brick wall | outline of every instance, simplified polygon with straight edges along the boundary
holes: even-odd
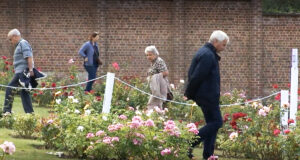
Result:
[[[230,45],[221,55],[222,92],[229,91],[234,88],[243,89],[251,96],[261,96],[269,94],[273,83],[278,83],[281,88],[285,87],[289,81],[289,73],[291,48],[296,47],[300,48],[300,16],[278,16],[262,15],[260,0],[138,0],[40,0],[1,0],[0,5],[0,43],[1,55],[12,55],[13,50],[6,39],[7,32],[13,28],[19,28],[25,39],[31,43],[34,53],[36,66],[41,67],[44,71],[62,73],[68,70],[67,60],[74,58],[78,67],[82,71],[82,62],[77,53],[79,48],[87,39],[89,33],[93,31],[99,31],[101,36],[99,40],[101,56],[104,62],[104,66],[100,68],[100,74],[105,74],[111,67],[111,62],[118,62],[122,68],[118,75],[136,75],[145,77],[147,69],[150,65],[144,54],[144,50],[147,45],[156,45],[162,58],[166,61],[170,71],[170,81],[177,84],[180,79],[186,79],[186,73],[193,55],[208,39],[212,31],[218,29],[224,30],[230,37]]]

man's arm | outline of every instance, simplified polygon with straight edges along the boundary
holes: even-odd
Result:
[[[27,60],[29,70],[30,74],[30,76],[34,76],[33,69],[33,56],[32,49],[30,45],[27,41],[21,41],[20,43],[21,47],[21,51],[23,55],[23,58]]]
[[[194,73],[191,73],[189,81],[185,92],[185,96],[189,99],[191,99],[196,93],[201,83],[209,74],[211,70],[213,63],[213,58],[209,53],[205,53],[199,57],[199,59],[193,72]]]
[[[33,58],[32,57],[28,57],[27,59],[29,71],[30,72],[30,76],[34,76],[33,67]]]

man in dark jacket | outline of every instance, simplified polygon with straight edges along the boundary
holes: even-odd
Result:
[[[192,158],[192,148],[194,147],[203,141],[204,142],[203,159],[212,159],[214,151],[214,145],[216,140],[216,136],[219,128],[221,128],[223,120],[221,114],[219,105],[220,91],[220,80],[219,63],[220,57],[217,53],[223,51],[229,41],[229,38],[225,32],[217,30],[212,33],[208,43],[198,50],[193,59],[188,73],[188,82],[185,93],[186,98],[195,101],[201,108],[205,118],[206,125],[199,130],[198,139],[190,146],[192,147],[189,151],[189,157]]]

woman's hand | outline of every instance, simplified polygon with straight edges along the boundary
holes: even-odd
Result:
[[[88,61],[88,57],[87,56],[84,60],[84,62],[87,62]]]
[[[101,60],[98,58],[98,64],[101,66],[103,64]]]
[[[169,73],[168,70],[163,72],[162,71],[163,77],[167,77]]]
[[[183,96],[184,101],[187,101],[189,99],[185,96]]]

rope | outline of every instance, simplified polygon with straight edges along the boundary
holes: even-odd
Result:
[[[31,88],[33,90],[51,90],[60,89],[72,87],[78,86],[86,83],[100,79],[101,79],[107,76],[108,75],[105,75],[98,77],[90,80],[77,83],[76,84],[72,84],[64,86],[53,87],[49,88]],[[17,87],[5,85],[0,84],[0,87],[2,87],[16,89],[24,89],[28,90],[30,88],[19,87]]]
[[[149,96],[151,96],[158,99],[169,102],[177,104],[185,105],[189,106],[193,106],[194,104],[187,103],[181,102],[170,100],[165,99],[160,97],[155,96],[140,89],[132,85],[127,83],[116,77],[115,78],[115,79],[124,84],[140,92]],[[279,93],[280,93],[280,91],[275,93],[274,93],[268,96],[267,96],[260,98],[255,99],[242,103],[237,103],[224,105],[220,105],[220,107],[226,107],[238,105],[242,105],[257,101],[260,101],[266,99],[275,95]]]

